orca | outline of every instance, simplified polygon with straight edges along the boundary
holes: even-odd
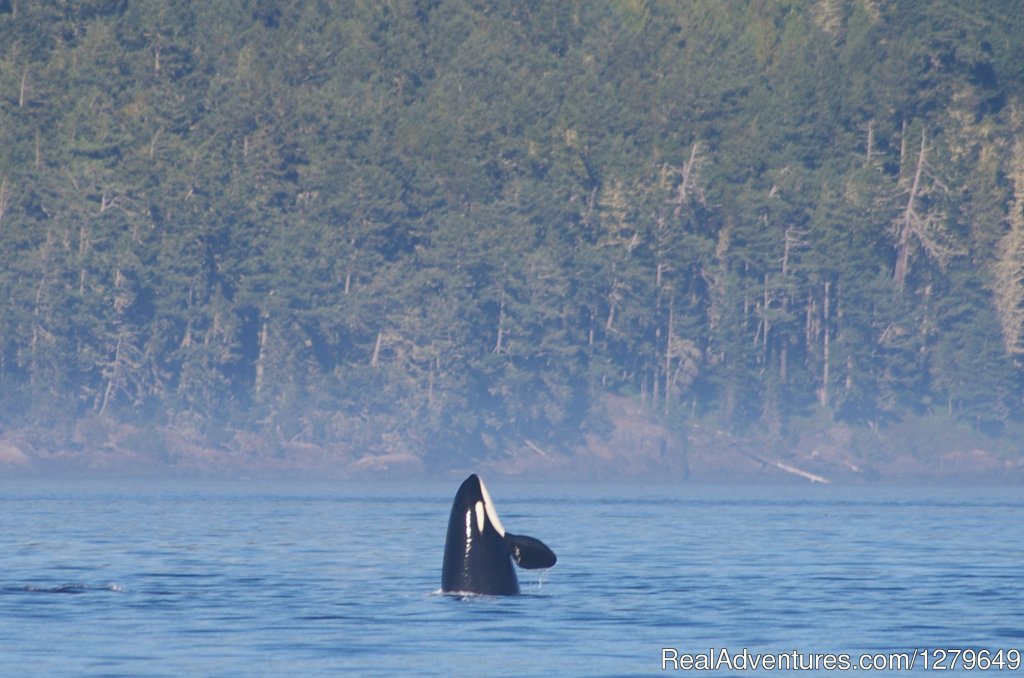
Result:
[[[449,520],[442,569],[442,592],[459,594],[514,595],[521,593],[512,560],[525,569],[549,568],[556,563],[557,558],[550,548],[535,538],[507,533],[503,527],[484,483],[476,474],[472,474],[461,485],[454,499]]]

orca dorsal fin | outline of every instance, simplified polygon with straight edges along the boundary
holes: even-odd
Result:
[[[512,557],[519,566],[526,569],[536,569],[553,567],[557,560],[555,553],[541,541],[532,537],[507,533],[505,537],[510,549]]]

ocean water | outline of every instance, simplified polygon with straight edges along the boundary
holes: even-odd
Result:
[[[665,654],[799,654],[803,661],[825,653],[885,654],[919,651],[913,673],[923,673],[922,651],[950,666],[953,651],[966,650],[952,675],[1021,675],[1005,661],[1024,648],[1024,498],[1018,488],[778,487],[530,483],[488,478],[489,489],[507,529],[541,538],[558,553],[559,563],[549,571],[520,571],[521,596],[459,598],[438,594],[446,520],[461,477],[427,483],[101,482],[0,482],[0,672],[12,676],[527,676],[780,675],[732,662],[712,671],[662,669]],[[962,661],[1003,657],[985,670],[965,671]],[[801,675],[840,675],[819,667]],[[912,673],[878,670],[876,676]]]

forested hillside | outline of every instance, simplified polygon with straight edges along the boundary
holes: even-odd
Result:
[[[947,426],[998,447],[1019,440],[1024,412],[1024,15],[1017,0],[906,2],[887,0],[643,1],[309,0],[0,0],[0,435],[38,450],[108,445],[112,430],[132,430],[142,452],[163,455],[168,435],[227,455],[257,441],[285,456],[298,444],[350,461],[364,455],[404,455],[437,470],[529,450],[562,454],[609,433],[609,396],[632,401],[681,437],[708,429],[780,444],[823,420],[879,435],[895,425]]]

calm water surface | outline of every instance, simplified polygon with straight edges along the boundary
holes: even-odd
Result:
[[[694,653],[725,648],[732,652],[891,652],[933,648],[1024,649],[1024,500],[1019,489],[784,486],[780,488],[534,484],[489,479],[488,486],[507,528],[543,539],[559,556],[558,566],[544,573],[520,571],[522,597],[460,599],[437,594],[447,517],[460,477],[444,483],[274,484],[238,482],[202,483],[0,483],[0,661],[4,675],[35,676],[340,676],[600,676],[661,675],[662,647]],[[992,676],[1024,671],[943,672]],[[670,671],[670,675],[730,675],[725,673]],[[779,675],[745,670],[732,675]]]

